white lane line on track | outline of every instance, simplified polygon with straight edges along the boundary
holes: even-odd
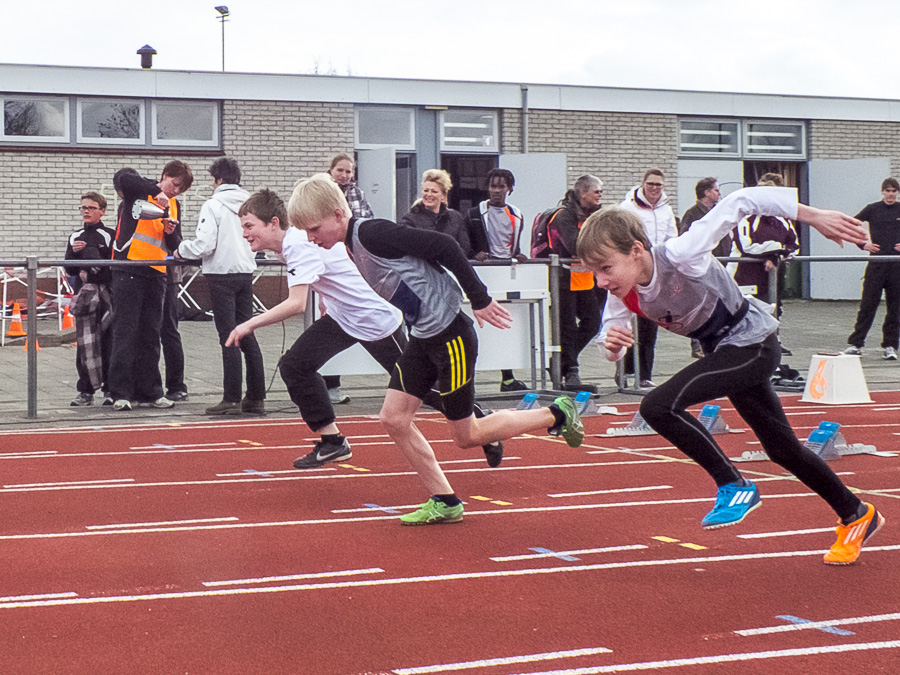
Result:
[[[128,448],[131,450],[151,450],[158,449],[162,447],[170,449],[211,447],[224,446],[231,446],[244,447],[242,446],[238,446],[236,441],[228,441],[230,442],[206,443],[178,444],[157,444],[146,446],[132,446]]]
[[[495,562],[507,562],[521,560],[526,560],[550,558],[558,557],[564,555],[570,556],[633,550],[640,550],[647,549],[648,546],[640,544],[629,545],[589,549],[558,551],[547,553],[494,557],[489,558]]]
[[[655,486],[650,486],[599,490],[579,492],[547,494],[551,498],[558,498],[604,494],[624,493],[646,491],[672,489],[672,486],[666,485],[659,485]]]
[[[366,574],[373,574],[382,573],[386,570],[379,568],[365,568],[367,569],[346,570],[318,573],[310,573],[245,579],[202,582],[205,587],[215,587],[230,586],[244,584],[258,584],[284,581],[351,576]]]
[[[430,673],[438,673],[459,670],[537,662],[594,655],[604,653],[612,653],[609,648],[583,648],[572,650],[495,658],[476,661],[454,663],[417,667],[394,669],[390,672],[396,675],[424,675]]]
[[[333,467],[318,467],[320,468],[306,469],[274,470],[261,469],[247,470],[235,473],[230,473],[214,474],[218,477],[240,477],[254,479],[264,478],[268,476],[287,474],[295,475],[303,473],[318,472],[335,472],[337,469]]]
[[[68,605],[80,605],[209,597],[270,593],[275,593],[386,586],[453,581],[475,580],[584,572],[632,568],[689,565],[796,557],[821,556],[822,550],[797,551],[651,560],[640,560],[571,566],[532,568],[486,572],[474,572],[424,576],[340,581],[296,585],[204,590],[121,596],[94,596],[86,598],[63,598],[47,600],[12,602],[0,602],[0,610],[30,607],[42,607]],[[879,552],[900,550],[900,545],[866,548],[867,555]]]
[[[282,476],[266,477],[263,469],[256,474],[246,474],[247,478],[241,478],[192,481],[172,481],[166,482],[99,485],[58,486],[34,488],[11,488],[6,492],[46,491],[76,489],[99,489],[145,487],[204,486],[223,484],[240,484],[248,482],[248,477],[253,482],[270,482],[304,480],[395,477],[412,476],[417,475],[412,471],[376,473],[349,473],[345,474]],[[490,469],[493,473],[506,471],[561,469],[664,463],[670,461],[657,459],[614,462],[596,462],[568,464],[519,466],[503,466]],[[460,473],[483,472],[482,467],[458,469],[446,469],[443,473]]]
[[[60,598],[74,598],[78,597],[78,594],[74,592],[66,592],[64,593],[38,594],[0,597],[0,603],[7,602],[33,601],[40,600],[48,600]]]
[[[4,484],[3,489],[28,488],[65,487],[79,487],[97,485],[105,485],[109,484],[114,485],[121,484],[134,483],[136,479],[130,478],[123,478],[119,479],[110,479],[60,482],[37,483],[23,484]]]
[[[396,515],[341,518],[327,518],[287,521],[223,524],[192,527],[175,527],[128,530],[46,533],[6,535],[0,535],[0,541],[7,540],[48,539],[104,535],[189,531],[204,530],[235,529],[337,524],[376,521],[396,521]],[[482,511],[466,511],[466,516],[520,514],[550,512],[666,505],[678,505],[694,503],[711,503],[715,499],[711,497],[671,500],[659,500],[590,504],[486,510]],[[781,498],[804,498],[818,496],[814,493],[798,493],[796,494],[770,495],[766,499]],[[411,505],[407,508],[413,508],[419,505]],[[404,508],[387,506],[385,508]]]
[[[736,635],[749,636],[817,629],[829,627],[900,620],[900,613],[890,613],[886,614],[874,615],[827,620],[795,624],[781,624],[774,626],[760,628],[739,630],[733,631]]]
[[[0,459],[11,457],[18,458],[33,456],[53,455],[57,454],[57,451],[52,451],[49,450],[45,451],[24,451],[14,452],[0,453]]]
[[[599,675],[606,673],[629,672],[711,664],[751,661],[779,658],[802,657],[822,654],[841,653],[900,648],[900,640],[801,648],[745,653],[737,653],[649,662],[617,664],[613,665],[562,670],[521,673],[516,675]]]
[[[138,528],[177,525],[228,522],[235,522],[239,520],[237,517],[220,517],[218,518],[194,519],[189,519],[173,521],[166,521],[135,523],[106,524],[102,525],[92,525],[86,526],[86,530],[110,530],[128,528]]]
[[[787,531],[782,531],[758,533],[736,535],[738,539],[752,539],[771,538],[789,536],[808,534],[832,532],[836,529],[832,526],[827,528],[820,528],[806,529]]]

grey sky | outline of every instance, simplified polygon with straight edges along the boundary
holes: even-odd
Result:
[[[882,1],[786,0],[775,3],[688,0],[558,0],[554,2],[462,0],[440,4],[409,0],[377,1],[218,0],[230,7],[231,17],[225,28],[226,70],[243,72],[352,74],[360,76],[498,81],[885,98],[900,98],[900,88],[894,71],[896,31],[891,5]],[[7,2],[2,12],[7,30],[0,44],[0,62],[138,68],[137,48],[148,43],[159,52],[153,66],[163,70],[221,70],[221,27],[212,0],[169,0],[124,4],[120,0]]]

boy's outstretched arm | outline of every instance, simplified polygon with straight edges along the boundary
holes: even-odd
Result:
[[[288,298],[265,312],[257,315],[233,329],[226,342],[225,346],[239,345],[240,339],[261,327],[281,322],[293,316],[303,313],[306,308],[308,293],[308,286],[304,284],[289,287]]]
[[[860,221],[839,211],[820,209],[798,203],[797,219],[808,223],[828,239],[833,241],[842,246],[844,242],[848,242],[863,245],[867,242],[867,237]]]

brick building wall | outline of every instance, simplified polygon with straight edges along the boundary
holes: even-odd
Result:
[[[193,236],[200,208],[212,191],[208,167],[219,153],[149,154],[124,149],[97,151],[86,149],[45,151],[31,147],[20,150],[0,149],[0,185],[13,208],[0,209],[0,259],[14,261],[33,255],[43,259],[62,259],[68,235],[80,227],[79,196],[88,191],[97,191],[107,197],[110,203],[103,223],[114,229],[117,200],[112,184],[112,176],[120,167],[131,166],[144,176],[157,177],[165,163],[171,159],[181,159],[190,165],[194,174],[194,186],[181,198],[185,211],[184,230],[187,237]],[[270,187],[286,198],[297,179],[328,168],[328,162],[334,154],[353,151],[353,105],[345,104],[225,101],[223,105],[224,153],[236,158],[243,171],[242,185],[251,192],[263,187]]]
[[[850,159],[872,157],[891,157],[891,175],[896,176],[900,175],[900,153],[897,148],[900,141],[900,122],[866,122],[831,120],[812,120],[809,124],[809,155],[811,159]]]
[[[677,116],[671,115],[534,110],[529,111],[528,126],[528,152],[565,153],[567,157],[567,183],[571,186],[578,177],[587,173],[597,175],[604,183],[604,205],[614,205],[620,203],[628,190],[638,184],[647,169],[655,167],[664,171],[669,187],[667,191],[674,211],[679,214],[675,187],[677,176]],[[503,110],[503,152],[519,152],[522,146],[520,117],[518,110]]]

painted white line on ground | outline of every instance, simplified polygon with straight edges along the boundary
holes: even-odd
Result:
[[[792,475],[788,475],[761,477],[753,477],[753,483],[780,481],[786,481],[799,482],[799,479]],[[849,471],[843,472],[835,472],[835,475],[842,476],[850,476],[855,475],[855,472]]]
[[[585,496],[601,494],[607,494],[622,493],[646,491],[671,489],[673,486],[665,485],[626,488],[599,490],[580,492],[547,494],[550,498],[559,498],[579,496]]]
[[[350,523],[375,521],[396,520],[395,515],[361,517],[309,519],[305,520],[247,523],[222,524],[191,527],[175,527],[104,531],[45,533],[9,535],[0,535],[0,541],[8,540],[48,539],[104,535],[209,530],[299,526]],[[672,500],[657,500],[630,502],[617,502],[597,504],[583,504],[545,507],[533,507],[476,511],[466,511],[465,515],[469,517],[484,515],[501,515],[584,510],[698,503],[711,503],[715,499],[710,497]],[[796,494],[772,495],[766,498],[797,498],[816,497],[816,493],[800,493]],[[405,508],[386,506],[385,508]],[[420,505],[414,505],[406,508],[413,508]]]
[[[612,650],[605,648],[584,648],[573,650],[488,659],[483,660],[408,668],[395,669],[390,672],[399,675],[423,675],[429,673],[438,673],[458,670],[536,662],[593,655],[604,653],[611,653]]]
[[[110,479],[60,482],[48,483],[14,484],[7,484],[3,485],[3,489],[26,488],[37,488],[67,486],[81,486],[100,485],[113,484],[132,483],[136,481],[132,478],[123,478],[121,479]]]
[[[35,456],[52,455],[57,454],[57,451],[52,451],[48,450],[46,451],[28,451],[14,452],[0,453],[0,459],[10,457],[19,458],[24,457]]]
[[[244,579],[203,582],[203,585],[209,587],[216,587],[247,584],[255,584],[306,579],[338,577],[380,573],[385,571],[380,568],[366,568],[368,569],[347,570],[318,573],[312,573],[289,575]]]
[[[830,527],[828,528],[820,528],[806,529],[787,531],[782,531],[758,533],[737,535],[737,538],[746,539],[756,539],[780,537],[808,534],[816,534],[836,531],[834,527]]]
[[[153,445],[145,446],[131,446],[129,450],[153,450],[161,448],[161,447],[170,449],[191,448],[211,447],[232,446],[237,446],[237,441],[228,441],[230,442],[206,443],[174,444],[162,444],[158,443]]]
[[[214,474],[218,477],[238,477],[256,479],[262,477],[286,474],[296,475],[313,472],[333,472],[337,470],[335,467],[317,467],[319,468],[307,469],[273,470],[263,469],[249,469],[241,472],[231,473],[226,473]]]
[[[374,587],[451,581],[474,580],[554,574],[560,574],[641,567],[691,565],[715,563],[815,556],[822,556],[822,550],[745,554],[737,555],[630,561],[587,565],[533,568],[487,572],[477,572],[411,577],[341,581],[297,585],[205,590],[118,596],[95,596],[87,598],[62,598],[46,600],[9,602],[0,602],[0,610],[33,607],[43,607],[69,605],[83,605],[241,595],[326,590],[344,588]],[[866,548],[867,556],[877,552],[900,550],[900,545]]]
[[[737,630],[733,632],[742,636],[750,636],[815,629],[834,626],[851,625],[900,620],[900,613],[883,614],[819,621],[796,624],[781,624],[774,626],[752,629]]]
[[[146,522],[142,523],[129,523],[115,524],[93,525],[86,526],[86,530],[105,530],[129,528],[138,528],[177,525],[197,524],[223,522],[235,522],[239,520],[237,517],[222,517],[218,518],[196,519],[189,519],[173,521]]]
[[[632,663],[562,670],[522,673],[516,675],[599,675],[605,673],[628,672],[647,670],[658,670],[678,667],[771,659],[808,656],[822,654],[841,653],[900,648],[900,640],[880,642],[859,643],[829,646],[800,648],[747,653],[729,654],[638,663]]]
[[[646,545],[637,544],[635,545],[628,545],[611,547],[588,549],[557,551],[549,553],[532,554],[511,556],[495,557],[489,559],[495,562],[504,562],[520,560],[540,559],[547,558],[554,558],[565,555],[571,556],[578,555],[647,549]]]
[[[65,593],[37,594],[0,597],[0,603],[5,602],[36,601],[34,600],[47,600],[61,598],[74,598],[78,597],[78,594],[74,592],[66,592]]]

